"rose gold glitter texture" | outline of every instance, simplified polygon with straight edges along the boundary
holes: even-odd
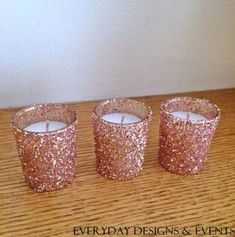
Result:
[[[75,175],[76,147],[76,133],[77,123],[75,111],[66,105],[56,104],[44,104],[42,105],[35,105],[31,107],[23,109],[16,113],[13,119],[12,125],[16,140],[19,155],[22,165],[25,180],[31,188],[39,192],[58,190],[66,186],[71,183]],[[58,121],[68,124],[66,127],[58,130],[46,132],[30,132],[23,130],[29,125],[36,122],[45,121],[47,120]]]
[[[144,154],[152,112],[149,107],[135,100],[122,98],[124,99],[113,99],[103,102],[96,106],[92,115],[94,128],[95,148],[97,169],[98,173],[108,179],[125,180],[131,179],[139,174],[142,169],[142,167],[144,160]],[[125,113],[134,115],[142,119],[141,121],[133,123],[121,124],[109,122],[101,118],[102,116],[111,113]]]
[[[218,123],[220,115],[220,109],[215,105],[211,104],[208,100],[188,97],[179,97],[167,100],[161,104],[160,111],[160,143],[159,158],[160,162],[165,168],[171,172],[183,175],[190,175],[195,174],[201,171],[207,159],[207,155],[209,150],[212,139]],[[181,111],[192,112],[203,116],[207,119],[201,120],[191,120],[178,118],[170,113],[176,111]]]

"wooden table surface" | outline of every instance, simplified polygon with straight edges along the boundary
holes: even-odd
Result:
[[[197,226],[235,227],[235,89],[176,94],[206,98],[217,104],[221,109],[222,115],[209,155],[208,161],[203,172],[199,175],[184,177],[167,172],[158,162],[159,116],[159,105],[162,100],[177,95],[156,96],[137,98],[137,100],[142,101],[152,107],[153,117],[145,160],[144,168],[140,176],[130,181],[123,182],[106,180],[97,174],[95,167],[95,159],[91,117],[91,111],[98,102],[79,103],[74,105],[78,115],[79,124],[78,139],[78,161],[77,174],[73,183],[65,189],[56,192],[44,193],[37,193],[33,191],[26,185],[22,176],[21,164],[17,154],[14,138],[10,124],[11,117],[19,109],[0,110],[0,236],[73,236],[73,228],[78,226],[85,227],[91,226],[104,227],[163,226],[182,228],[186,226],[193,229]]]

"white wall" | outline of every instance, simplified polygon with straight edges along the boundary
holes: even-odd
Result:
[[[217,0],[130,0],[93,0],[0,0],[0,107],[17,106],[43,102],[65,102],[100,99],[109,97],[151,95],[167,93],[234,87],[235,83],[235,1]]]

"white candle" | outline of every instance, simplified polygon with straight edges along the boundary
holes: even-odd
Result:
[[[44,132],[48,131],[49,132],[64,128],[65,126],[66,128],[67,124],[62,122],[56,121],[41,121],[43,122],[38,122],[30,124],[30,125],[25,128],[24,129],[24,130],[32,132]]]
[[[132,114],[122,113],[111,113],[109,114],[103,115],[102,118],[103,119],[109,122],[121,124],[126,124],[133,123],[141,121],[141,118],[136,116]]]
[[[199,114],[197,114],[192,112],[178,111],[174,111],[176,112],[171,112],[171,114],[179,118],[185,119],[193,121],[204,120],[208,119],[207,118]]]

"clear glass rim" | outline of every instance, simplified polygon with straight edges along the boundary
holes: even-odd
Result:
[[[132,126],[144,123],[146,120],[151,119],[152,113],[151,108],[149,106],[142,102],[138,101],[134,99],[126,98],[112,98],[99,102],[93,109],[93,114],[98,118],[104,123],[111,125],[122,126]],[[99,116],[97,112],[97,108],[107,103],[110,103],[115,100],[118,101],[128,101],[132,103],[137,103],[141,105],[146,108],[147,113],[146,116],[139,121],[131,123],[128,123],[122,124],[108,121],[102,118],[102,116]]]
[[[198,98],[196,97],[191,97],[184,96],[180,97],[175,97],[168,99],[164,100],[160,105],[160,111],[161,111],[171,117],[177,120],[178,121],[187,121],[193,123],[206,123],[214,121],[220,117],[221,113],[221,112],[218,106],[207,99]],[[180,118],[175,116],[171,114],[171,112],[164,108],[165,105],[175,101],[181,101],[179,100],[186,101],[184,100],[194,101],[205,102],[209,104],[215,109],[216,113],[212,118],[199,120],[192,120]]]
[[[12,127],[21,132],[27,133],[30,134],[36,134],[41,135],[48,134],[52,134],[52,135],[62,131],[64,131],[73,126],[77,123],[77,120],[76,111],[68,105],[67,104],[53,103],[46,103],[44,104],[34,104],[21,109],[14,114],[11,121]],[[67,110],[67,111],[72,113],[73,114],[73,118],[71,122],[66,125],[65,127],[51,131],[40,132],[28,131],[23,128],[20,128],[18,125],[16,120],[19,115],[23,113],[26,113],[30,110],[34,110],[39,108],[42,107],[60,107]]]

